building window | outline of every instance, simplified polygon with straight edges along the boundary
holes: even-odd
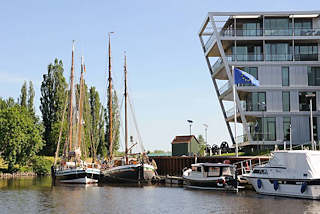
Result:
[[[282,67],[282,86],[289,86],[289,67]]]
[[[252,92],[251,94],[250,92],[246,98],[246,111],[266,111],[266,93],[264,92]]]
[[[289,111],[290,111],[290,92],[286,91],[285,91],[283,92],[282,93],[282,102],[283,110],[284,112]]]
[[[312,20],[310,19],[295,19],[294,24],[295,31],[294,29],[294,31],[295,35],[300,36],[302,36],[309,35],[310,31],[311,28],[312,30]]]
[[[252,137],[254,141],[275,141],[276,139],[276,121],[275,117],[265,117],[261,118],[258,118],[256,122],[252,123],[251,122],[250,131],[252,133]]]
[[[292,31],[291,29],[292,25],[291,20],[290,20],[287,18],[266,18],[265,21],[265,26],[264,35],[279,36],[283,36],[292,35]]]
[[[308,86],[320,86],[320,67],[308,67]]]
[[[299,92],[299,111],[310,111],[309,104],[310,106],[310,98],[307,98],[306,95],[308,94],[312,94],[316,95],[316,93],[314,92]],[[312,111],[316,111],[316,96],[315,96],[313,97],[312,98]]]
[[[289,117],[283,117],[283,129],[284,137],[284,141],[290,141],[290,130],[291,118]]]
[[[265,52],[266,57],[266,61],[291,61],[292,59],[292,48],[291,44],[287,43],[267,43],[269,44],[265,44],[265,48],[266,54]]]
[[[295,53],[294,57],[296,61],[317,61],[318,59],[318,48],[317,44],[305,44],[301,45],[297,44],[295,46]]]
[[[313,117],[313,129],[314,141],[318,141],[317,126],[317,117]],[[310,127],[310,116],[309,118],[309,129]],[[311,138],[309,136],[309,138],[311,142]]]

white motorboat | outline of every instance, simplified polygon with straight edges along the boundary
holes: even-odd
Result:
[[[187,169],[183,171],[183,178],[187,184],[187,188],[204,189],[220,190],[231,191],[238,191],[238,186],[236,170],[235,166],[230,164],[214,163],[199,163],[191,165],[191,169]]]
[[[257,193],[270,195],[302,198],[315,199],[320,199],[320,151],[298,150],[287,151],[274,151],[272,157],[267,164],[257,166],[249,173],[243,175],[253,186]]]

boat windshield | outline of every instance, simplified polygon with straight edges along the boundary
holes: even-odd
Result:
[[[192,166],[192,171],[202,172],[201,171],[201,167],[199,166]]]
[[[223,167],[222,170],[222,175],[225,176],[232,176],[231,168],[229,167]]]

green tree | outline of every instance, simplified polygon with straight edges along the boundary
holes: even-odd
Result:
[[[12,171],[15,164],[24,164],[40,150],[43,144],[41,133],[41,128],[40,124],[34,123],[34,119],[31,115],[27,110],[27,109],[18,105],[16,105],[11,107],[0,109],[0,149],[2,158],[8,163],[8,171]]]
[[[67,84],[64,76],[63,75],[64,70],[63,68],[63,64],[61,60],[55,59],[53,64],[49,64],[47,74],[43,74],[43,79],[41,87],[40,109],[42,113],[42,119],[44,127],[44,136],[43,136],[45,143],[41,153],[44,155],[54,155],[56,149],[62,117],[62,115],[66,99],[67,89]],[[64,129],[62,137],[61,142],[65,141],[67,125],[67,122],[64,123]]]
[[[115,90],[113,90],[112,102],[112,106],[113,126],[113,153],[119,150],[120,142],[120,112],[117,94]],[[106,129],[105,136],[106,145],[108,150],[109,150],[110,143],[109,140],[108,135],[109,137],[109,117],[107,109],[105,112]],[[110,155],[110,151],[108,151],[109,153]]]
[[[206,144],[203,136],[200,134],[198,137],[198,141],[200,145],[200,148],[199,153],[202,157],[204,155],[206,147]]]
[[[90,140],[91,154],[93,158],[93,161],[95,161],[97,157],[98,147],[99,149],[99,144],[103,144],[104,140],[104,119],[103,121],[104,111],[100,101],[99,94],[95,87],[91,87],[89,93],[90,112],[91,118],[90,136]],[[103,153],[104,150],[99,151]],[[102,150],[101,146],[100,147]]]
[[[21,88],[21,93],[19,99],[19,101],[20,105],[26,108],[27,108],[27,84],[25,80],[24,83]]]
[[[27,106],[27,107],[30,113],[31,112],[33,114],[35,113],[34,108],[34,101],[35,93],[32,81],[29,81],[28,95]]]

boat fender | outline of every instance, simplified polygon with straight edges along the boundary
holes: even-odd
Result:
[[[258,179],[257,181],[257,185],[259,189],[262,187],[262,183],[261,179]]]
[[[279,185],[278,181],[274,180],[276,181],[273,181],[274,186],[274,190],[276,190],[277,191],[279,187]]]
[[[301,186],[301,193],[304,193],[307,187],[307,182],[303,182]]]

